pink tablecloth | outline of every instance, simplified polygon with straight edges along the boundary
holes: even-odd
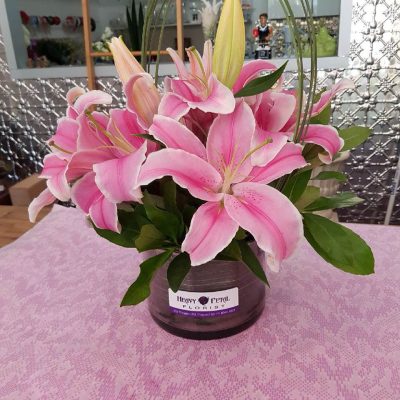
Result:
[[[0,250],[0,399],[94,399],[137,399],[141,400],[162,399],[206,400],[217,399],[367,399],[398,400],[400,394],[400,228],[368,225],[353,226],[373,247],[376,258],[376,274],[368,277],[356,277],[327,266],[305,242],[279,274],[270,276],[272,287],[263,316],[253,327],[233,337],[217,341],[192,341],[175,337],[163,331],[154,324],[144,304],[132,308],[118,308],[121,297],[138,272],[134,251],[111,245],[86,226],[83,216],[77,211],[56,206],[52,213],[33,229],[13,244]]]

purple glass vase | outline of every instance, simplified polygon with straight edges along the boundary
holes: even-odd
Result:
[[[200,266],[192,267],[190,271],[185,278],[178,292],[174,293],[169,287],[167,279],[167,265],[158,270],[151,284],[151,294],[148,301],[149,310],[155,322],[165,330],[175,335],[192,339],[215,339],[230,336],[243,330],[254,324],[264,309],[266,288],[264,283],[259,280],[249,269],[246,265],[239,261],[224,261],[214,260]]]

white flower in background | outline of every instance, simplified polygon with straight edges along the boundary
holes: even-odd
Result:
[[[113,31],[107,26],[104,31],[101,37],[101,40],[104,42],[109,41],[114,35]]]
[[[216,28],[218,17],[219,10],[223,2],[221,1],[212,0],[212,3],[206,0],[202,0],[204,7],[200,12],[201,16],[203,32],[206,40],[210,39],[214,39]]]

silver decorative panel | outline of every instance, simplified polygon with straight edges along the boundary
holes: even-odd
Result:
[[[333,106],[333,124],[341,128],[355,124],[371,126],[375,134],[360,148],[352,152],[346,164],[346,170],[350,178],[344,189],[354,191],[366,201],[357,207],[340,210],[340,217],[342,221],[369,223],[383,223],[385,218],[390,196],[394,189],[394,179],[399,157],[400,119],[400,2],[396,0],[353,0],[352,26],[349,67],[344,70],[327,70],[319,72],[319,85],[330,86],[338,77],[349,77],[356,82],[356,91],[344,94],[335,100]],[[40,170],[46,149],[43,143],[55,129],[57,119],[65,113],[65,95],[68,89],[75,85],[85,86],[86,79],[59,79],[12,81],[9,75],[0,34],[0,154],[14,163],[12,178],[16,180]],[[98,81],[99,88],[113,94],[115,105],[122,105],[121,88],[118,80],[114,78],[103,78]],[[400,199],[397,195],[390,223],[400,224]],[[293,75],[286,78],[288,84],[297,78]]]

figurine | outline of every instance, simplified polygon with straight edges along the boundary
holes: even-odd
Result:
[[[256,48],[255,53],[255,59],[271,59],[272,56],[271,49],[269,42],[273,35],[273,31],[272,27],[268,23],[268,13],[261,13],[255,27],[252,32],[255,39]]]

